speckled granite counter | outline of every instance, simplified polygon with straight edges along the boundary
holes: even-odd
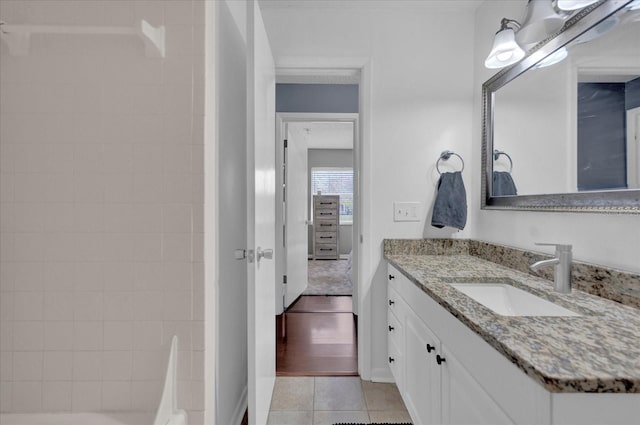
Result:
[[[422,290],[527,374],[552,392],[587,392],[640,393],[640,310],[611,301],[574,289],[571,294],[554,293],[549,281],[466,254],[445,255],[443,251],[435,255],[398,255],[386,249],[384,257]],[[500,316],[453,288],[449,282],[505,282],[528,291],[582,315],[578,317],[534,317]]]

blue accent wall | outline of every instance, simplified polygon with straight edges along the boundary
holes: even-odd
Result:
[[[578,190],[597,190],[627,187],[626,176],[626,128],[625,83],[578,83]]]
[[[358,113],[359,99],[358,85],[334,84],[276,84],[276,112],[319,113]]]

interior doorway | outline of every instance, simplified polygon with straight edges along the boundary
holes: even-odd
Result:
[[[343,375],[358,375],[358,365],[356,308],[357,302],[357,274],[353,271],[352,248],[357,242],[357,188],[357,156],[354,149],[358,136],[358,114],[317,114],[277,114],[278,140],[281,146],[275,156],[282,160],[278,166],[280,181],[275,186],[281,189],[278,216],[277,233],[282,242],[277,244],[280,251],[279,271],[282,275],[280,294],[277,298],[277,353],[276,370],[278,375],[300,376]]]
[[[276,313],[281,314],[302,295],[339,295],[352,296],[352,312],[357,315],[358,275],[353,254],[358,245],[359,207],[358,176],[359,171],[358,136],[358,114],[278,113],[276,119],[277,141],[277,186],[276,213],[277,220],[276,303]],[[338,200],[335,206],[324,206],[317,195],[334,197]],[[314,216],[320,209],[322,214],[333,211],[334,216],[314,220]],[[321,250],[328,247],[333,249],[328,256]]]

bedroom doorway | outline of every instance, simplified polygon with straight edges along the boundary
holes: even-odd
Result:
[[[287,376],[358,375],[357,326],[355,306],[357,299],[357,278],[352,271],[352,249],[357,240],[357,191],[357,163],[354,144],[358,136],[358,114],[278,114],[277,123],[282,141],[282,152],[276,152],[282,163],[280,176],[282,180],[281,209],[277,216],[282,218],[282,245],[281,266],[282,278],[280,304],[277,308],[277,349],[276,370],[278,375]],[[304,255],[299,251],[304,242]]]
[[[358,247],[359,223],[358,216],[359,206],[358,175],[359,171],[358,126],[358,114],[344,113],[277,113],[276,124],[278,143],[276,155],[278,172],[276,178],[277,195],[276,229],[276,314],[280,314],[302,295],[352,296],[353,313],[357,315],[357,258],[352,252]],[[327,204],[325,197],[336,202]]]

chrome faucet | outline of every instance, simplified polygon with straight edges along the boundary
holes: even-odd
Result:
[[[535,272],[544,267],[549,266],[554,266],[554,290],[561,293],[571,293],[571,274],[572,252],[572,245],[543,243],[535,243],[539,246],[555,246],[555,258],[547,260],[542,260],[530,265],[530,269]]]

